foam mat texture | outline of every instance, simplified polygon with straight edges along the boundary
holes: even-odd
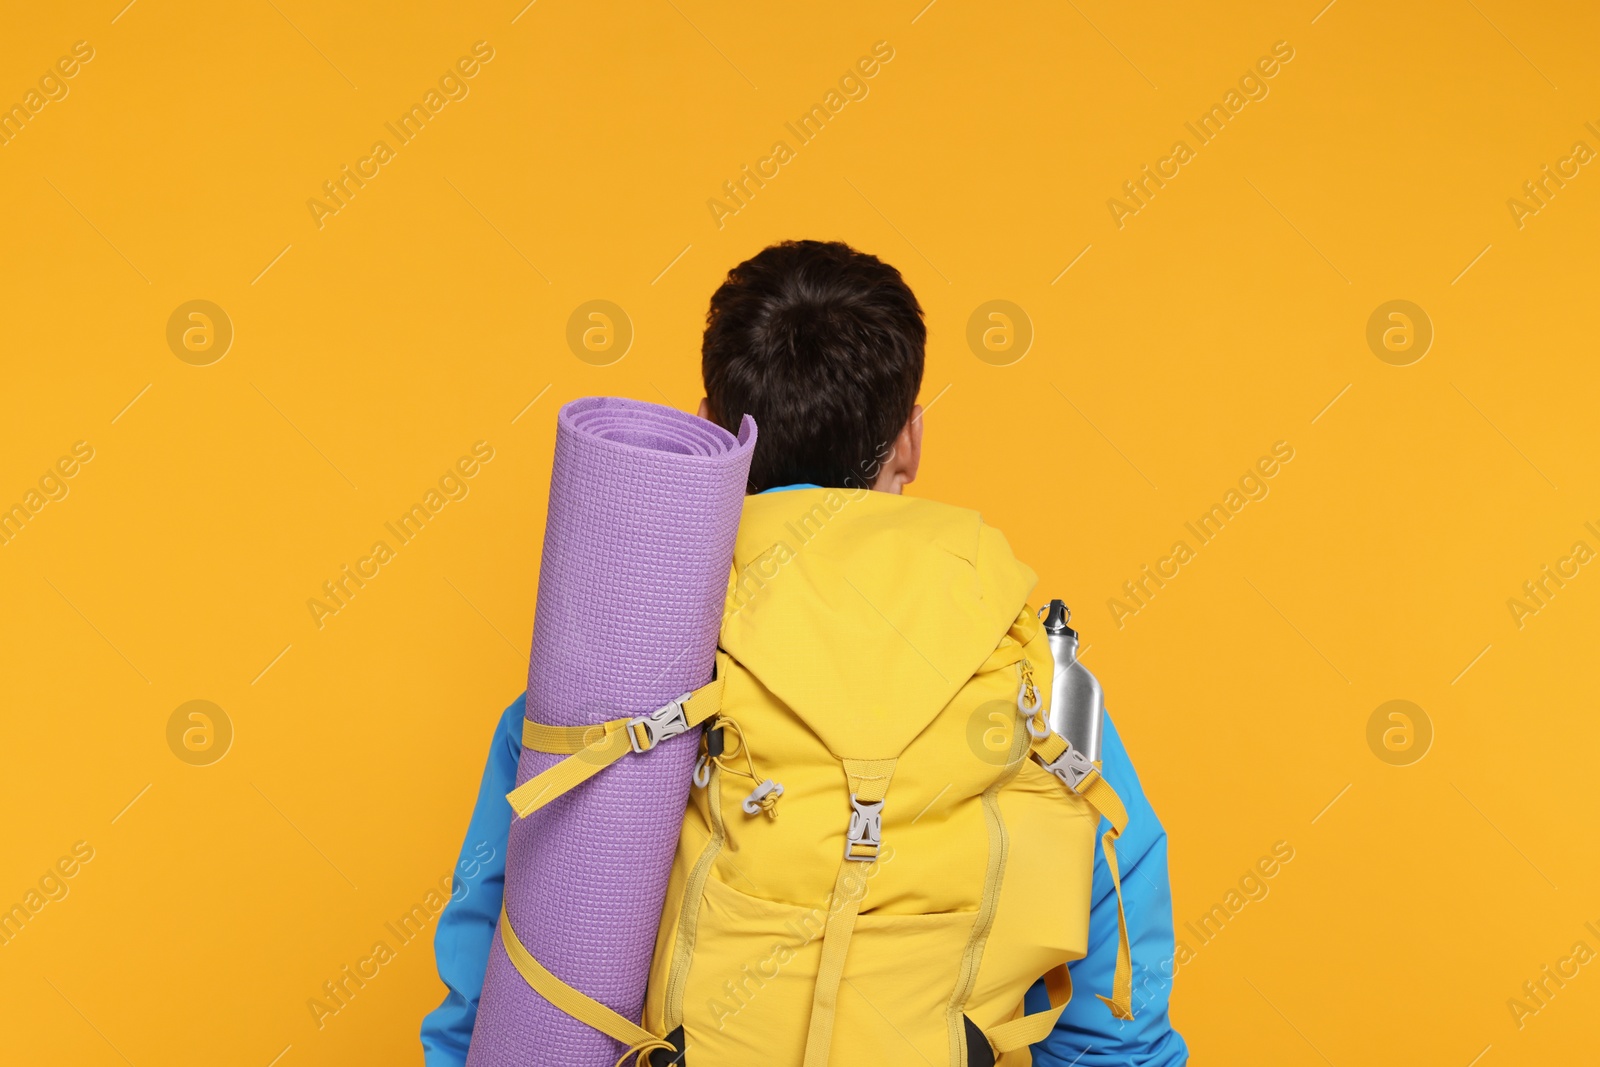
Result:
[[[659,405],[617,398],[584,398],[560,409],[528,677],[527,717],[546,725],[579,726],[649,711],[709,681],[757,427],[747,415],[737,436],[705,420]],[[632,1020],[640,1019],[660,912],[686,803],[699,732],[692,731],[643,754],[628,755],[567,795],[513,825],[508,843],[506,897],[510,920],[530,952],[555,975]],[[560,1012],[528,987],[495,937],[468,1060],[470,1067],[613,1067],[623,1046]],[[524,749],[517,778],[519,785],[563,757]]]

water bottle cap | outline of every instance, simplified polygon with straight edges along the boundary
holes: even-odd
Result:
[[[1077,639],[1078,633],[1069,625],[1070,619],[1070,608],[1061,599],[1053,599],[1041,612],[1044,616],[1044,628],[1049,635],[1067,635]]]

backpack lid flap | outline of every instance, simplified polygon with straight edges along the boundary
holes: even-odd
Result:
[[[864,490],[811,489],[748,497],[739,534],[722,633],[723,647],[799,717],[841,758],[884,759],[897,757],[951,700],[1001,641],[1036,584],[1035,572],[1015,559],[1002,533],[984,524],[977,512],[924,500]]]

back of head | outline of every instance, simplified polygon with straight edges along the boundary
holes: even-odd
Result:
[[[712,298],[702,348],[702,368],[710,417],[725,427],[736,428],[745,413],[756,418],[759,434],[750,474],[752,492],[799,482],[836,487],[870,487],[884,458],[912,413],[923,372],[926,331],[918,301],[895,268],[842,243],[805,240],[773,245],[733,269]]]

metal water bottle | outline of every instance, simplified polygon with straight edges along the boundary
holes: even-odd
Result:
[[[1051,729],[1065,738],[1076,750],[1095,762],[1100,761],[1103,717],[1103,692],[1100,684],[1091,672],[1078,661],[1079,634],[1069,626],[1070,610],[1062,600],[1056,599],[1049,602],[1043,625],[1054,662],[1052,697],[1048,718]]]

